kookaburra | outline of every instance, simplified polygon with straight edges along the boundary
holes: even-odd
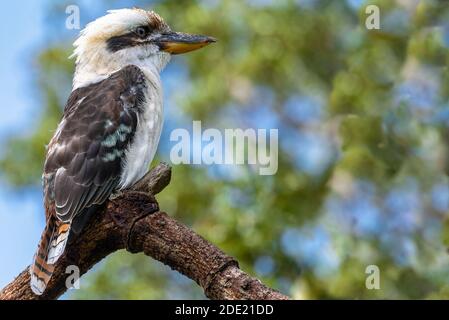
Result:
[[[51,277],[55,264],[65,249],[69,235],[80,231],[86,219],[95,207],[105,202],[112,194],[131,186],[145,175],[157,149],[163,121],[162,92],[160,73],[170,59],[171,55],[188,52],[205,46],[215,41],[212,37],[173,32],[160,16],[153,12],[140,9],[122,9],[110,11],[106,15],[88,24],[74,43],[75,49],[73,55],[76,59],[76,68],[73,80],[73,89],[64,110],[63,116],[48,146],[43,174],[44,203],[46,216],[46,226],[30,269],[32,291],[39,295],[43,293]]]

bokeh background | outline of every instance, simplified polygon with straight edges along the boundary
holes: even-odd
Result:
[[[295,298],[306,299],[332,298],[383,299],[449,298],[449,267],[447,217],[449,209],[449,69],[449,2],[441,0],[389,0],[382,1],[340,0],[289,0],[83,1],[5,1],[0,12],[2,48],[0,55],[1,116],[0,125],[0,288],[5,285],[30,263],[44,223],[40,178],[45,146],[55,129],[70,90],[74,61],[68,59],[78,31],[65,29],[66,5],[75,4],[80,8],[82,26],[105,13],[107,9],[137,6],[157,10],[175,30],[207,34],[219,38],[218,43],[203,50],[174,58],[162,75],[165,93],[165,125],[156,161],[169,161],[171,129],[180,128],[191,130],[192,120],[201,120],[204,128],[279,128],[279,170],[275,176],[260,176],[251,166],[176,165],[171,185],[158,197],[162,208],[240,261],[241,267],[273,287]],[[63,299],[174,299],[181,298],[204,299],[204,295],[195,283],[156,261],[141,255],[118,252],[107,258],[81,279],[81,289],[67,291]],[[369,4],[379,5],[381,14],[381,30],[365,29],[365,7]],[[374,264],[380,268],[381,290],[366,290],[366,266]]]

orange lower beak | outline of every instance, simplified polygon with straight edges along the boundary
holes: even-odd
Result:
[[[216,42],[216,39],[208,36],[188,34],[184,33],[176,32],[172,32],[170,33],[161,35],[156,41],[161,50],[173,54],[180,54],[196,50],[208,45],[211,43]]]

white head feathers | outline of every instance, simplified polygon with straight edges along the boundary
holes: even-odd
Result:
[[[170,58],[169,54],[160,53],[156,54],[156,49],[149,46],[141,46],[133,47],[112,53],[107,50],[107,41],[108,39],[126,34],[132,31],[139,26],[146,25],[152,26],[153,29],[164,30],[170,30],[161,17],[153,11],[147,11],[142,9],[135,8],[131,9],[125,9],[111,10],[105,15],[87,24],[74,43],[74,51],[70,58],[76,57],[76,69],[73,84],[74,89],[102,79],[114,72],[129,64],[154,64],[159,71],[163,68]],[[155,55],[153,61],[143,61],[143,58],[147,58],[152,55]]]

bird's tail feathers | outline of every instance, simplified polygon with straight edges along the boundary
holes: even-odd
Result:
[[[32,265],[30,266],[31,286],[32,291],[37,295],[41,295],[44,291],[53,273],[55,264],[63,253],[70,233],[70,222],[63,222],[51,216],[47,222],[46,227],[41,237]]]

